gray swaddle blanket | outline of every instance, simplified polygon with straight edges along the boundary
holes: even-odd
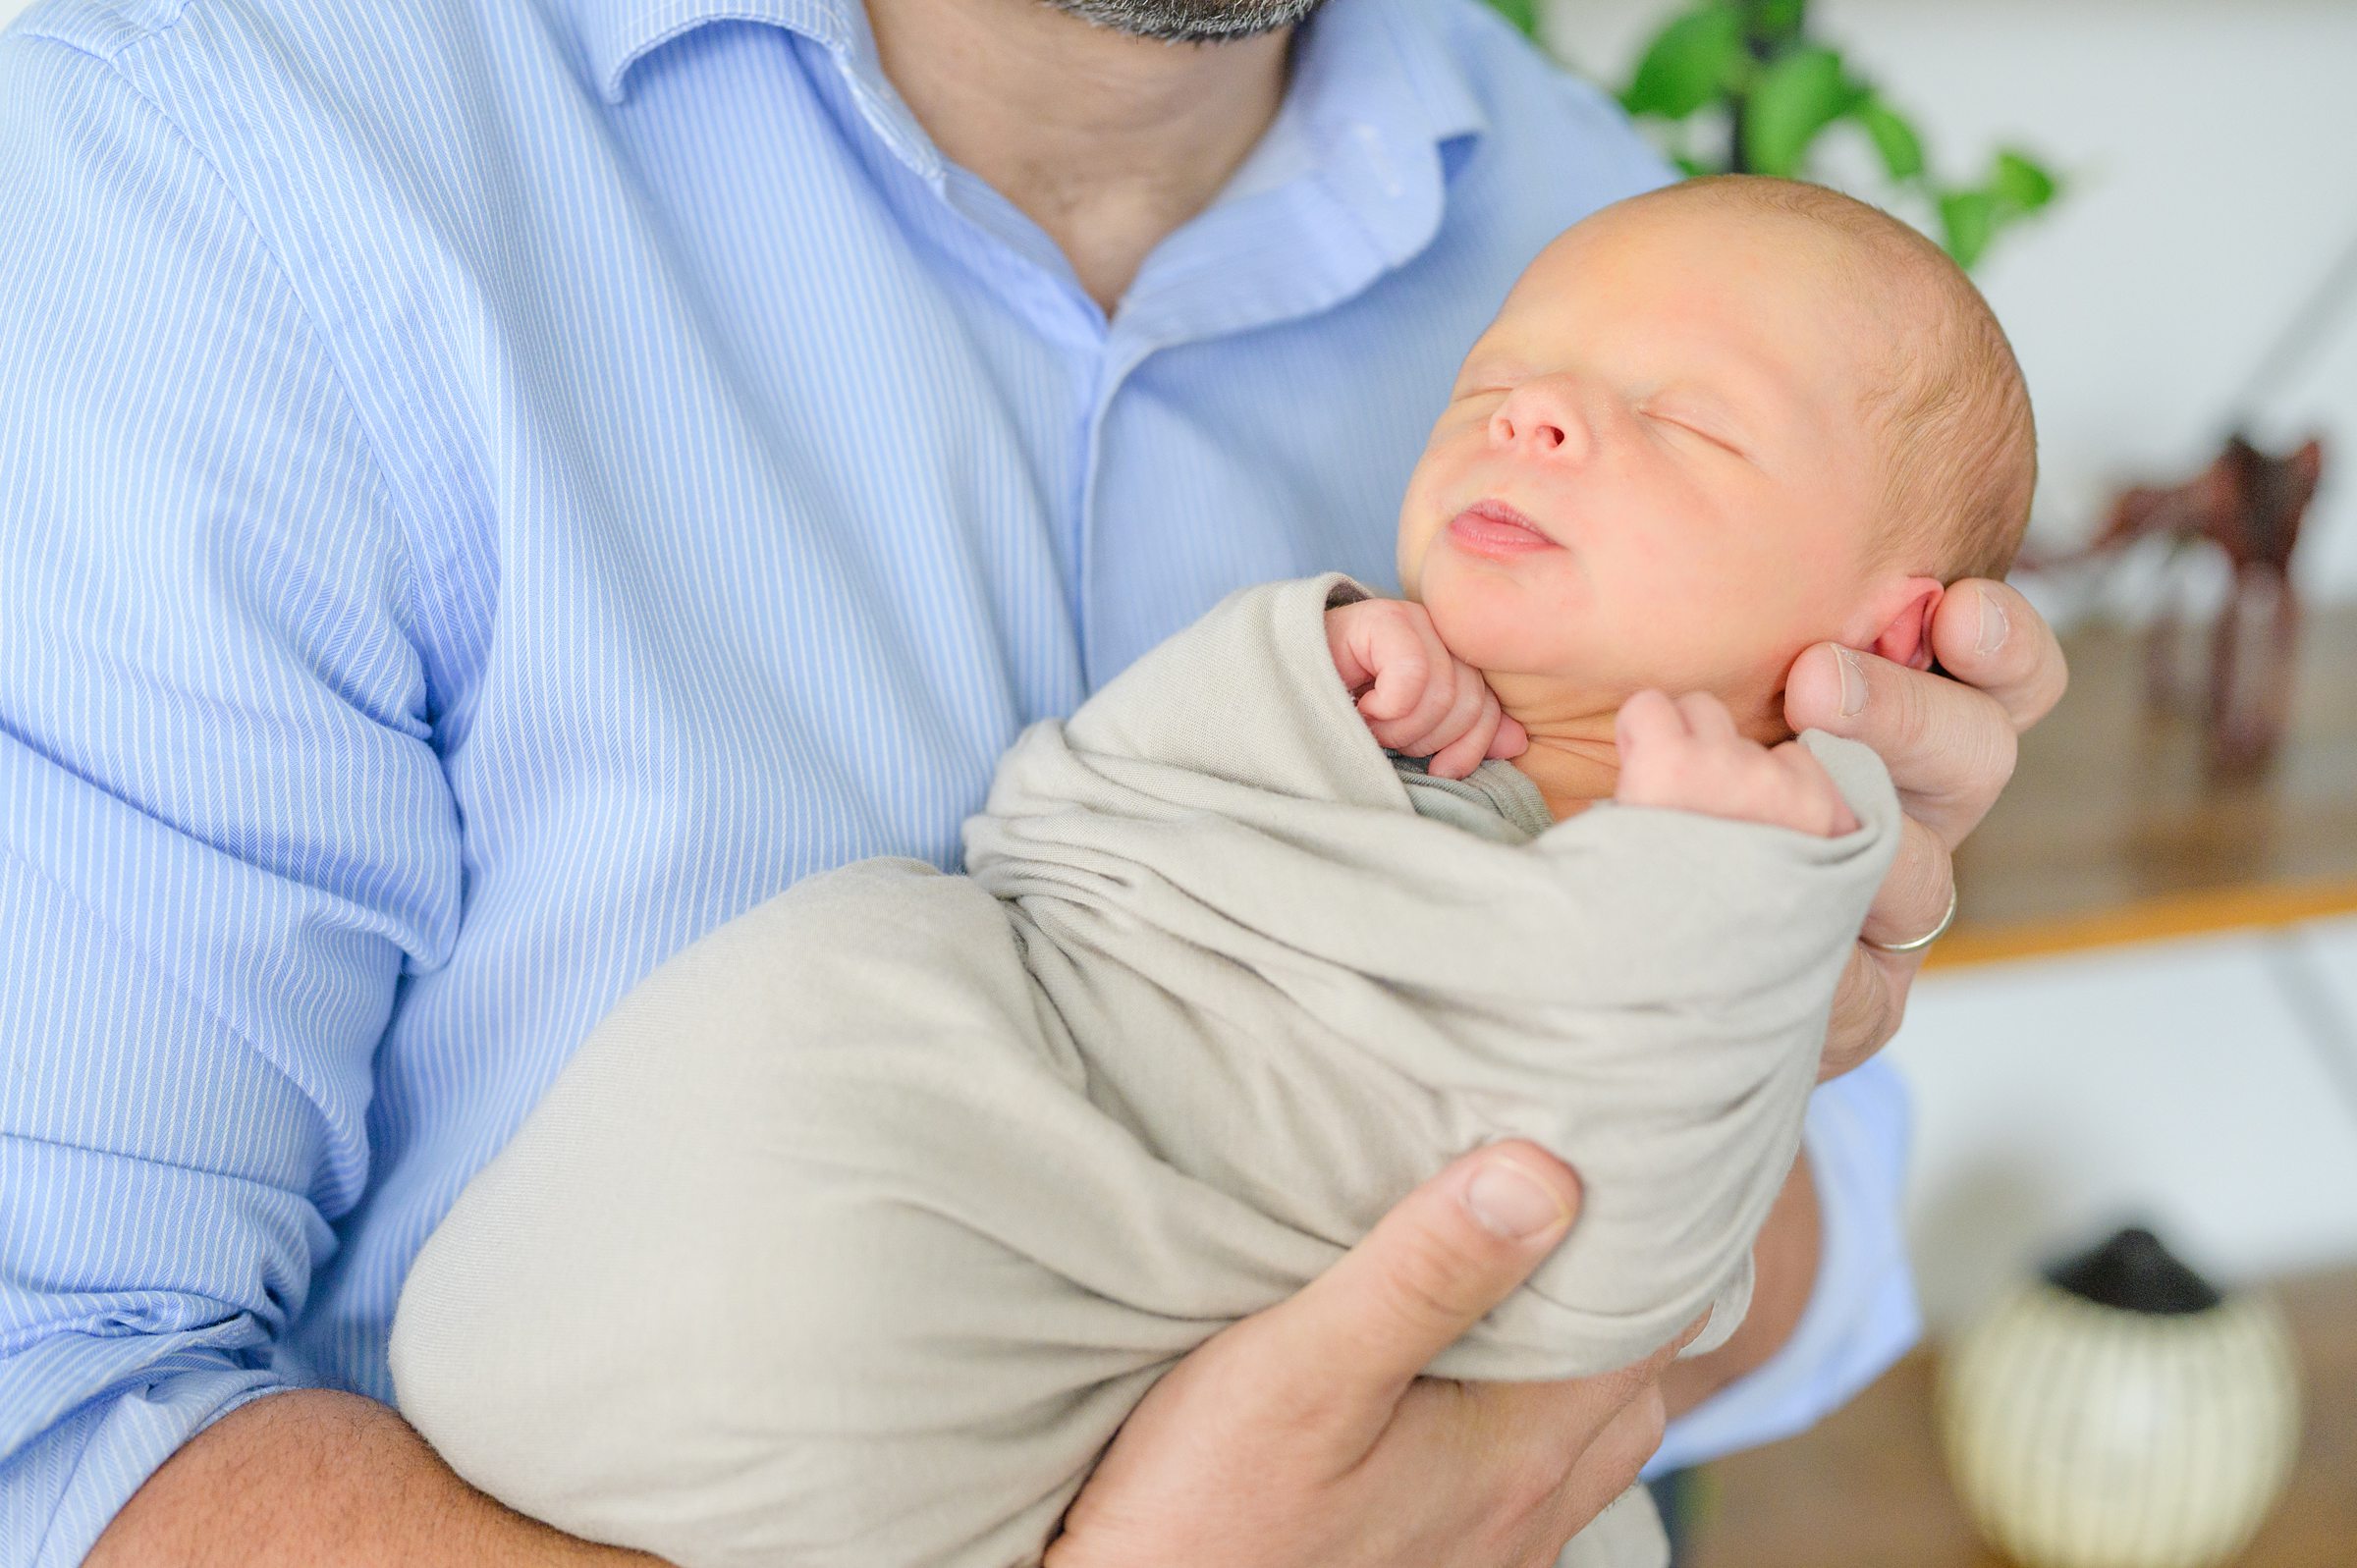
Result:
[[[1120,1423],[1162,1371],[1223,1326],[1294,1293],[1451,1158],[1504,1135],[1534,1138],[1581,1172],[1584,1205],[1569,1237],[1527,1285],[1432,1365],[1440,1376],[1523,1379],[1595,1375],[1646,1356],[1714,1305],[1705,1345],[1725,1339],[1749,1293],[1749,1246],[1794,1158],[1836,980],[1897,840],[1898,805],[1879,760],[1855,743],[1809,735],[1864,827],[1836,839],[1672,811],[1600,804],[1515,847],[1420,816],[1332,670],[1322,612],[1353,587],[1334,576],[1245,590],[1139,662],[1074,714],[1025,730],[965,832],[967,877],[902,860],[868,860],[810,878],[693,944],[640,983],[596,1029],[508,1148],[475,1177],[415,1261],[391,1343],[400,1407],[462,1476],[530,1516],[696,1568],[785,1564],[985,1568],[1031,1563]],[[1662,1560],[1659,1521],[1635,1491],[1581,1533],[1563,1561],[1625,1568]]]

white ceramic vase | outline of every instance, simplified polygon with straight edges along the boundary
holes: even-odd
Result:
[[[2202,1568],[2224,1561],[2246,1543],[2284,1487],[2301,1430],[2297,1373],[2290,1341],[2278,1310],[2258,1295],[2220,1296],[2144,1231],[2134,1229],[2008,1293],[1956,1343],[1943,1364],[1939,1401],[1943,1439],[1955,1488],[1986,1538],[2027,1568]]]

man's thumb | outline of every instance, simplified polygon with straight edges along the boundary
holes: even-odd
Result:
[[[1294,1297],[1264,1315],[1287,1351],[1277,1363],[1325,1383],[1326,1389],[1386,1418],[1405,1387],[1432,1360],[1516,1288],[1565,1234],[1577,1210],[1579,1187],[1571,1171],[1533,1144],[1517,1141],[1489,1146],[1460,1158],[1395,1207],[1354,1248]]]

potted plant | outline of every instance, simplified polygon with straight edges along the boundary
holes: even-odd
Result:
[[[1817,138],[1836,125],[1855,125],[1871,141],[1892,188],[1922,202],[1939,227],[1939,238],[1960,266],[1974,266],[2000,232],[2050,205],[2058,190],[2056,177],[2019,148],[2000,147],[1977,183],[1951,184],[1936,174],[1915,125],[1869,81],[1855,72],[1839,49],[1810,32],[1805,0],[1700,0],[1682,7],[1656,31],[1618,97],[1631,116],[1664,128],[1673,159],[1689,175],[1741,172],[1806,179]],[[1498,10],[1535,39],[1540,0],[1490,0]]]

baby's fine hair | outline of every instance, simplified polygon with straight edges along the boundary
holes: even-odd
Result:
[[[1880,510],[1882,561],[1947,581],[1963,577],[2002,577],[2012,565],[2026,531],[2036,476],[2036,434],[2027,388],[2011,346],[1986,301],[1964,273],[1932,240],[1886,212],[1824,187],[1769,177],[1732,175],[1701,178],[1665,188],[1638,200],[1711,201],[1809,222],[1837,243],[1835,253],[1852,295],[1880,312],[1891,328],[1885,368],[1867,398],[1866,415],[1883,441],[1885,477]]]

